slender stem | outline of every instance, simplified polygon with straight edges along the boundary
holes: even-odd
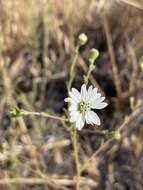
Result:
[[[88,84],[89,78],[91,73],[93,69],[93,65],[90,65],[88,71],[87,75],[85,77],[85,84]]]
[[[76,190],[80,190],[80,164],[78,154],[78,150],[77,135],[75,126],[73,126],[73,130],[71,132],[71,136],[73,143],[74,153],[76,168],[77,175],[76,182]],[[70,70],[70,79],[69,79],[67,87],[68,91],[70,91],[72,84],[73,81],[75,76],[75,69],[76,63],[78,56],[79,50],[79,46],[78,44],[75,50],[75,55],[72,62]]]
[[[78,152],[78,145],[77,138],[78,140],[77,136],[77,132],[75,127],[74,125],[73,132],[73,139],[74,153],[75,160],[76,166],[77,175],[76,184],[76,190],[80,190],[80,172],[81,174],[80,169],[80,164]]]
[[[94,78],[92,74],[90,74],[89,79],[89,80],[93,86],[97,87],[102,94],[103,95],[105,95],[105,93],[98,83],[97,82],[95,78]],[[86,73],[88,72],[88,67],[86,63],[80,58],[79,59],[79,64],[83,70],[85,74]]]
[[[78,57],[79,51],[79,46],[78,44],[75,50],[75,55],[72,62],[70,70],[70,77],[67,87],[68,91],[70,91],[72,84],[73,81],[75,76],[75,70],[76,62]]]
[[[71,132],[71,136],[73,144],[74,153],[76,168],[77,175],[76,184],[76,190],[80,190],[80,163],[78,154],[78,150],[77,135],[75,126],[74,125]],[[68,82],[67,87],[68,93],[71,89],[71,88],[75,75],[75,68],[79,52],[79,47],[81,46],[77,45],[75,51],[75,55],[72,62],[70,69],[70,78]]]
[[[25,115],[32,115],[45,117],[55,119],[57,120],[68,121],[68,119],[56,116],[48,114],[49,113],[43,112],[35,112],[31,111],[30,113],[30,111],[22,110],[20,111],[24,112]]]

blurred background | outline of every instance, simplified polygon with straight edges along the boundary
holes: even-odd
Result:
[[[0,189],[3,190],[71,190],[75,189],[75,180],[76,172],[71,141],[69,133],[60,121],[31,116],[23,118],[10,119],[9,110],[15,106],[30,111],[45,111],[52,114],[60,116],[64,113],[63,109],[67,106],[64,102],[64,98],[67,97],[66,82],[69,76],[69,71],[78,37],[79,33],[85,33],[88,37],[88,41],[86,45],[80,48],[80,54],[77,64],[77,72],[73,86],[79,89],[83,81],[83,76],[87,71],[89,49],[94,48],[99,49],[100,55],[96,62],[96,68],[92,73],[90,80],[93,85],[99,87],[102,94],[106,95],[109,106],[105,109],[99,112],[102,122],[100,129],[116,130],[120,126],[125,123],[127,116],[134,114],[137,103],[143,99],[143,67],[141,63],[143,62],[143,0],[24,0],[0,0]],[[137,116],[128,123],[128,127],[123,130],[123,138],[118,142],[116,142],[92,161],[87,169],[82,173],[81,186],[81,190],[143,190],[143,109],[141,105]],[[86,126],[79,134],[80,159],[82,164],[92,155],[106,138],[104,136],[96,134],[97,126]]]

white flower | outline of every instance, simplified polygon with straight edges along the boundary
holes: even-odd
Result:
[[[98,116],[92,109],[102,109],[106,107],[107,105],[107,103],[103,102],[105,98],[106,97],[101,97],[101,94],[97,92],[98,88],[93,88],[92,84],[88,89],[87,91],[86,86],[84,83],[81,88],[81,89],[80,93],[77,89],[73,88],[72,89],[69,93],[69,97],[64,100],[67,102],[69,102],[70,106],[69,105],[70,118],[70,122],[72,122],[76,123],[76,128],[80,131],[83,127],[85,123],[93,125],[94,124],[99,125],[101,124],[100,119]]]

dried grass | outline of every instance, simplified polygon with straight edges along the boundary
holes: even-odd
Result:
[[[9,189],[74,189],[76,176],[70,136],[60,122],[49,119],[30,117],[13,120],[9,117],[8,112],[10,108],[16,105],[28,110],[47,111],[61,115],[65,105],[63,101],[67,94],[66,89],[66,81],[68,77],[68,69],[75,46],[75,41],[77,36],[80,32],[84,32],[88,35],[89,41],[86,47],[80,50],[81,55],[78,60],[77,76],[74,82],[75,86],[79,87],[82,82],[82,75],[87,72],[86,65],[88,52],[91,47],[96,47],[101,52],[100,57],[97,61],[97,67],[95,72],[90,76],[90,80],[93,85],[98,86],[107,97],[109,102],[109,106],[102,115],[103,121],[102,129],[107,129],[112,130],[118,128],[121,124],[126,125],[126,115],[134,113],[130,106],[129,100],[130,96],[134,96],[136,102],[143,99],[143,76],[140,70],[140,63],[143,59],[142,55],[143,47],[143,30],[142,26],[143,22],[142,1],[129,1],[125,0],[119,1],[97,1],[75,0],[71,1],[63,0],[44,0],[40,1],[30,0],[21,1],[17,0],[0,0],[0,7],[0,90],[0,189],[4,190]],[[82,173],[81,182],[81,190],[96,189],[120,189],[124,190],[129,189],[143,190],[142,177],[143,151],[142,136],[143,138],[142,122],[142,105],[138,115],[128,125],[129,129],[123,130],[123,139],[112,146],[112,143],[106,147],[105,151],[101,151],[99,156],[95,155],[90,164]],[[80,157],[82,164],[92,155],[106,138],[104,136],[96,134],[96,127],[89,130],[86,127],[79,135],[80,145]]]

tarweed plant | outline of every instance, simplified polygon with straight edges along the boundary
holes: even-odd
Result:
[[[56,116],[46,112],[38,112],[26,110],[15,107],[10,112],[10,116],[14,118],[19,117],[23,117],[31,115],[45,117],[55,119],[61,121],[65,127],[70,133],[74,151],[74,156],[76,168],[76,190],[80,190],[80,180],[81,172],[87,168],[90,162],[97,154],[101,150],[108,144],[111,139],[120,140],[121,136],[120,131],[120,127],[117,131],[99,130],[99,134],[105,135],[107,138],[107,142],[104,142],[94,154],[84,163],[80,163],[79,155],[80,151],[79,148],[80,143],[78,140],[78,136],[83,128],[86,124],[99,126],[101,123],[99,116],[95,112],[94,110],[99,109],[103,109],[108,105],[105,100],[105,97],[102,96],[100,92],[98,92],[98,88],[89,83],[89,78],[93,70],[96,69],[96,59],[98,58],[99,54],[98,50],[93,48],[89,51],[88,64],[88,70],[87,74],[83,78],[84,84],[81,85],[80,91],[73,87],[73,82],[75,78],[76,74],[76,67],[78,59],[80,47],[85,45],[88,39],[85,33],[81,33],[78,38],[75,50],[75,55],[73,56],[73,60],[69,69],[69,78],[66,84],[69,97],[66,98],[65,101],[68,102],[68,108],[65,112],[65,115],[61,116]]]

